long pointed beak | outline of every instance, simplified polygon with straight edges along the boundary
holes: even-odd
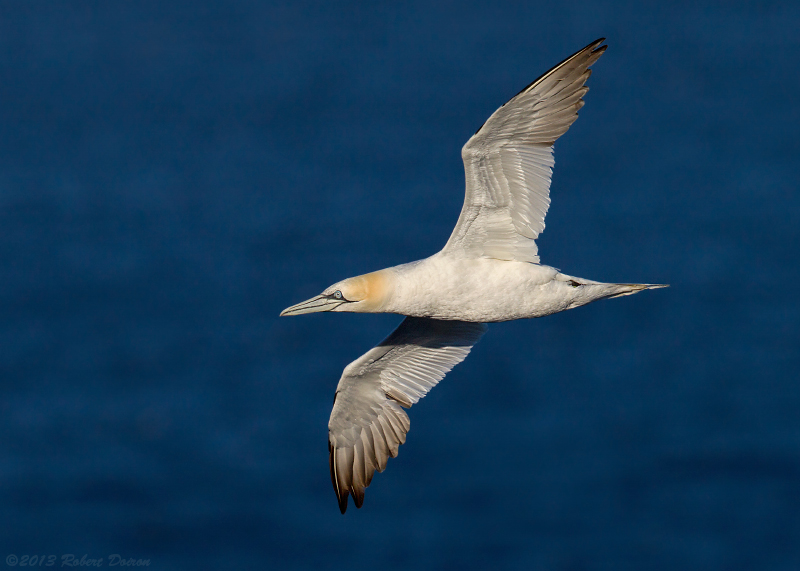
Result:
[[[280,316],[289,316],[310,313],[331,311],[344,303],[343,301],[327,297],[328,296],[319,295],[310,299],[285,309],[280,314]]]

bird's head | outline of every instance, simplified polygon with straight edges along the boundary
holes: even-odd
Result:
[[[358,312],[375,313],[382,312],[391,289],[391,273],[386,270],[379,271],[346,279],[330,286],[319,295],[283,310],[280,315],[285,316],[298,315],[307,313],[335,311],[340,312]]]

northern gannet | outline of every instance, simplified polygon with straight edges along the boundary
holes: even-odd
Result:
[[[465,203],[453,232],[443,249],[429,258],[338,281],[315,297],[283,310],[282,316],[328,311],[402,314],[407,317],[389,337],[345,368],[337,387],[329,425],[329,452],[331,476],[341,512],[345,513],[350,493],[359,509],[375,470],[383,471],[389,457],[395,457],[411,425],[404,408],[410,408],[466,356],[487,329],[486,323],[545,316],[586,304],[599,299],[623,296],[665,285],[603,283],[566,275],[554,268],[540,264],[535,240],[545,227],[544,218],[549,206],[554,141],[567,131],[583,105],[591,66],[606,50],[601,37],[551,69],[494,112],[462,148],[466,177]]]

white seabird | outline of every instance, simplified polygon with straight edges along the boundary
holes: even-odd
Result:
[[[442,250],[429,258],[336,282],[316,297],[283,310],[281,316],[327,311],[401,314],[407,317],[387,339],[345,368],[336,391],[329,427],[330,473],[341,511],[345,513],[350,493],[359,509],[375,470],[383,471],[389,457],[395,457],[411,426],[405,409],[426,395],[454,366],[462,361],[486,330],[486,323],[545,316],[606,298],[628,295],[665,285],[603,283],[566,275],[554,268],[540,264],[535,240],[545,227],[544,218],[549,206],[554,143],[577,118],[587,88],[584,84],[592,72],[588,68],[605,52],[604,37],[588,45],[541,76],[491,115],[462,149],[466,178],[465,202],[453,233]]]

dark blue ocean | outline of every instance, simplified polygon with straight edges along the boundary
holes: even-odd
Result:
[[[9,0],[0,4],[0,569],[67,554],[110,562],[109,555],[148,560],[152,569],[372,569],[790,571],[800,565],[800,2],[542,2],[280,3],[247,1],[35,2]],[[598,37],[608,37],[608,52],[596,63],[580,118],[557,144],[551,207],[539,248],[543,263],[599,281],[670,283],[671,288],[598,303],[546,318],[493,325],[469,357],[412,410],[408,442],[367,490],[364,508],[340,515],[329,477],[326,425],[341,369],[385,337],[402,319],[391,315],[320,314],[278,319],[278,313],[340,279],[431,255],[443,247],[464,200],[460,147],[493,111],[544,71]]]

